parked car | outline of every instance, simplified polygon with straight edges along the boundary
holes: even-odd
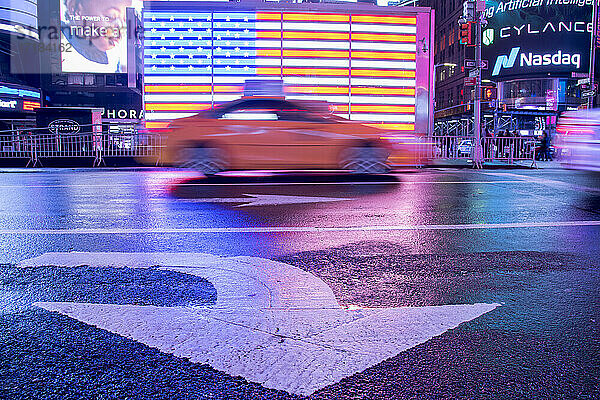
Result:
[[[472,140],[462,140],[459,144],[457,148],[457,151],[458,157],[467,157],[471,155],[472,154],[473,142]]]
[[[399,134],[341,118],[324,112],[310,103],[266,97],[250,97],[223,104],[193,116],[173,121],[168,128],[166,148],[162,161],[171,165],[195,169],[209,175],[226,170],[271,169],[285,170],[302,169],[341,169],[355,173],[374,174],[387,173],[392,165],[415,163],[427,144],[419,138],[411,134]]]

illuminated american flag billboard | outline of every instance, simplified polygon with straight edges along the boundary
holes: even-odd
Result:
[[[164,126],[164,121],[188,116],[217,104],[239,98],[243,95],[245,80],[283,80],[286,98],[326,101],[335,114],[354,120],[366,121],[386,128],[413,131],[416,121],[418,58],[419,48],[429,46],[429,31],[420,36],[427,37],[419,42],[417,12],[404,15],[367,12],[357,7],[355,12],[341,13],[295,9],[284,8],[280,9],[248,10],[239,9],[240,3],[230,3],[227,8],[207,9],[206,3],[196,3],[198,7],[187,6],[186,10],[155,9],[146,6],[144,15],[145,37],[145,105],[148,124],[155,127]],[[421,69],[428,75],[430,68],[428,56]],[[430,77],[424,77],[426,90]],[[430,102],[424,101],[422,106],[427,108]]]

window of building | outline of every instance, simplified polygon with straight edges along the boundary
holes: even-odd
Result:
[[[69,74],[68,77],[68,84],[71,85],[83,85],[84,83],[84,78],[83,74]]]
[[[523,80],[508,82],[505,83],[504,89],[506,98],[519,98],[546,97],[548,90],[552,90],[552,79],[533,79],[531,80]]]

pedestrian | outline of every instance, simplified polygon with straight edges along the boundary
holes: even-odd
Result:
[[[550,141],[549,137],[546,132],[547,131],[544,131],[541,138],[540,145],[540,160],[543,161],[549,161],[551,160],[550,149]]]
[[[489,157],[489,144],[491,139],[489,139],[492,135],[489,126],[487,126],[483,132],[483,134],[481,138],[481,143],[483,151],[484,157]]]

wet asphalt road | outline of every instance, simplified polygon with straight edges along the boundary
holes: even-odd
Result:
[[[479,398],[600,398],[600,174],[554,169],[532,170],[422,170],[371,178],[322,174],[305,175],[235,174],[209,179],[185,171],[157,169],[125,170],[2,170],[0,178],[0,328],[0,398],[295,398],[285,392],[275,391],[159,351],[71,319],[29,306],[34,301],[70,301],[124,304],[211,304],[216,294],[210,282],[158,271],[110,273],[82,267],[76,270],[50,266],[28,272],[10,265],[48,252],[66,251],[99,252],[203,252],[225,256],[246,255],[279,260],[310,272],[328,283],[341,304],[369,307],[423,306],[486,302],[502,303],[498,309],[311,395],[318,399]]]

